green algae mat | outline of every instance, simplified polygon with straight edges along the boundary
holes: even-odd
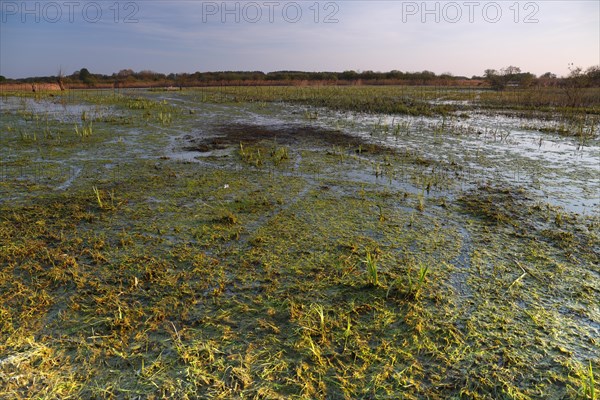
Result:
[[[411,93],[403,88],[398,96],[385,87],[386,97],[378,100],[376,88],[340,92],[306,88],[229,88],[180,91],[86,91],[54,95],[2,95],[0,134],[0,399],[124,398],[399,399],[598,399],[600,362],[600,250],[598,118],[588,112],[568,121],[557,114],[514,116],[479,109],[475,101],[442,113],[432,97],[401,114]],[[386,113],[363,106],[368,94],[376,104],[403,100]],[[457,90],[456,105],[465,100]],[[332,107],[331,102],[351,105]]]

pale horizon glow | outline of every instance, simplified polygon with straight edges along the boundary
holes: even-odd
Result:
[[[511,64],[538,76],[548,71],[563,77],[569,73],[569,64],[586,68],[600,64],[600,2],[596,1],[441,1],[437,2],[383,1],[243,1],[213,2],[182,0],[96,1],[16,1],[0,0],[0,75],[10,78],[56,75],[61,70],[66,76],[85,67],[93,73],[110,74],[123,69],[148,70],[164,73],[223,71],[269,71],[288,70],[315,71],[432,71],[438,74],[449,72],[457,76],[483,75],[485,69],[500,69]]]

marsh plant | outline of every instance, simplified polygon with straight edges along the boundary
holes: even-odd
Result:
[[[589,364],[586,376],[583,377],[582,382],[582,387],[580,391],[581,396],[586,399],[594,400],[598,398],[597,393],[595,388],[596,386],[593,369],[591,360]]]
[[[124,203],[122,202],[117,202],[114,190],[109,191],[106,196],[98,187],[94,185],[92,188],[94,194],[94,198],[98,207],[102,210],[114,210],[118,206]],[[108,199],[105,198],[108,197]]]
[[[274,165],[277,166],[281,164],[286,161],[288,161],[290,157],[288,148],[284,146],[274,146],[272,150],[271,151],[271,158],[273,162]]]
[[[260,148],[255,146],[246,146],[242,143],[240,143],[239,149],[238,153],[243,162],[254,166],[258,168],[263,165],[264,161],[264,150],[262,153]]]
[[[325,311],[323,306],[318,304],[312,304],[311,309],[317,317],[318,321],[318,329],[319,333],[321,336],[321,340],[323,343],[326,339],[326,333],[327,331],[326,326],[326,322]]]
[[[381,222],[385,222],[386,218],[382,208],[381,205],[377,205],[378,211],[378,220]]]
[[[79,137],[83,139],[84,138],[91,137],[93,134],[93,124],[91,121],[87,124],[83,123],[80,128],[78,124],[75,124],[75,134]]]
[[[103,209],[104,207],[104,203],[103,203],[101,194],[99,190],[96,186],[93,186],[92,188],[98,205],[100,209]]]
[[[171,124],[173,119],[172,114],[170,113],[160,111],[158,114],[157,118],[163,126],[167,126]]]
[[[419,193],[418,197],[417,210],[421,212],[423,212],[425,209],[425,190],[422,191],[424,192]]]
[[[35,131],[34,131],[31,133],[23,129],[19,129],[19,131],[20,137],[23,142],[37,142],[37,135]]]
[[[414,272],[409,268],[407,279],[408,277],[408,293],[411,297],[416,299],[420,296],[422,288],[424,287],[427,275],[429,270],[429,266],[419,263],[419,267],[417,273],[416,280],[412,275]]]
[[[378,276],[378,266],[377,259],[375,255],[369,251],[367,251],[365,258],[363,262],[366,268],[366,272],[368,284],[375,287],[379,286],[380,284]]]

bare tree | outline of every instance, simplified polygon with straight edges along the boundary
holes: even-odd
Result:
[[[563,88],[567,97],[568,101],[568,105],[572,107],[577,107],[582,103],[583,95],[583,90],[586,85],[587,75],[583,73],[583,69],[579,66],[575,67],[573,63],[570,63],[568,67],[570,72],[568,77],[564,81]]]
[[[62,67],[59,67],[58,73],[57,76],[57,82],[59,86],[61,91],[64,91],[65,89],[63,82],[63,74]]]

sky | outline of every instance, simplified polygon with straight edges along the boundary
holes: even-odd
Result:
[[[182,0],[90,1],[84,0],[28,1],[0,0],[0,75],[10,78],[56,75],[60,70],[65,76],[86,67],[92,73],[110,74],[126,69],[171,73],[239,70],[268,72],[282,70],[323,71],[425,71],[463,76],[483,75],[484,69],[499,69],[511,65],[539,75],[549,71],[560,76],[569,74],[569,65],[587,67],[600,64],[600,0],[557,1],[553,0],[523,1],[380,1],[358,0],[321,1],[210,1]]]

